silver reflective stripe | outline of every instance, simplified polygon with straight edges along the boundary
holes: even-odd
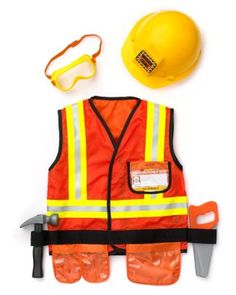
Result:
[[[152,148],[152,161],[157,161],[158,141],[158,135],[159,113],[159,106],[158,104],[154,104],[154,112],[153,127],[153,131]]]
[[[107,210],[107,208],[106,207],[96,206],[48,206],[47,209],[48,211],[53,212],[106,212]]]
[[[81,170],[80,163],[80,146],[79,127],[79,119],[78,104],[73,104],[72,107],[73,115],[74,133],[75,152],[75,189],[76,199],[80,199],[81,195],[80,186],[80,177],[81,179],[80,170]]]
[[[139,205],[131,206],[112,206],[111,209],[112,212],[127,212],[148,211],[165,210],[172,209],[187,208],[187,204],[185,203],[173,203],[175,204],[170,204],[150,205]],[[102,212],[106,212],[107,208],[106,207],[98,206],[48,206],[47,209],[50,212]]]
[[[152,148],[152,161],[157,161],[158,149],[158,139],[159,121],[159,112],[160,106],[158,104],[154,104],[154,112],[153,127],[153,131]],[[158,195],[156,194],[150,194],[151,198],[154,199],[158,197]]]
[[[174,204],[169,204],[151,205],[147,205],[125,206],[121,206],[111,207],[112,212],[127,212],[134,211],[132,212],[141,211],[149,211],[164,210],[180,208],[186,208],[187,206],[187,204],[180,203],[176,203]]]

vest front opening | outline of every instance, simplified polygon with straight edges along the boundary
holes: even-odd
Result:
[[[90,99],[90,103],[92,104],[93,108],[102,122],[110,136],[113,142],[117,143],[125,126],[125,125],[129,118],[132,111],[135,107],[139,100],[138,98],[130,97],[120,97],[116,98],[100,97],[94,97]]]

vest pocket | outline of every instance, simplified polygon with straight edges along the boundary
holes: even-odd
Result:
[[[171,162],[145,161],[139,161],[137,162],[127,162],[128,176],[128,184],[131,191],[135,193],[146,194],[153,194],[162,193],[170,189],[171,183]]]
[[[57,280],[63,283],[73,283],[80,280],[81,276],[80,256],[79,249],[79,245],[53,245],[52,248],[52,255],[54,274]]]
[[[81,262],[83,277],[87,281],[96,283],[97,282],[102,282],[108,279],[109,277],[110,272],[109,263],[108,250],[107,245],[88,245],[84,244],[86,245],[80,245],[81,247],[80,252],[81,250]]]
[[[52,256],[54,273],[57,280],[63,283],[73,283],[80,280],[81,276],[86,280],[90,282],[101,282],[107,280],[110,272],[109,267],[109,263],[108,250],[107,245],[75,244],[77,245],[52,245]]]
[[[176,243],[164,243],[142,244],[131,244],[127,245],[126,250],[127,272],[128,280],[138,283],[156,285],[167,285],[175,283],[179,279],[181,264],[181,260],[180,243],[178,242]]]

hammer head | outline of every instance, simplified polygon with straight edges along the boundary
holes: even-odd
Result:
[[[29,225],[42,224],[40,225],[47,224],[48,224],[56,226],[58,224],[59,218],[58,214],[52,214],[51,216],[47,216],[42,214],[39,214],[27,220],[19,226],[22,228]]]

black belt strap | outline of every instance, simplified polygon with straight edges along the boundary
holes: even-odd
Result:
[[[216,230],[214,229],[209,230],[201,229],[175,228],[177,229],[165,229],[137,230],[117,231],[113,231],[109,233],[109,239],[108,236],[108,232],[99,230],[81,230],[53,231],[31,232],[31,246],[41,246],[57,244],[109,244],[109,240],[114,244],[136,244],[151,243],[174,242],[188,242],[195,243],[216,244]]]

